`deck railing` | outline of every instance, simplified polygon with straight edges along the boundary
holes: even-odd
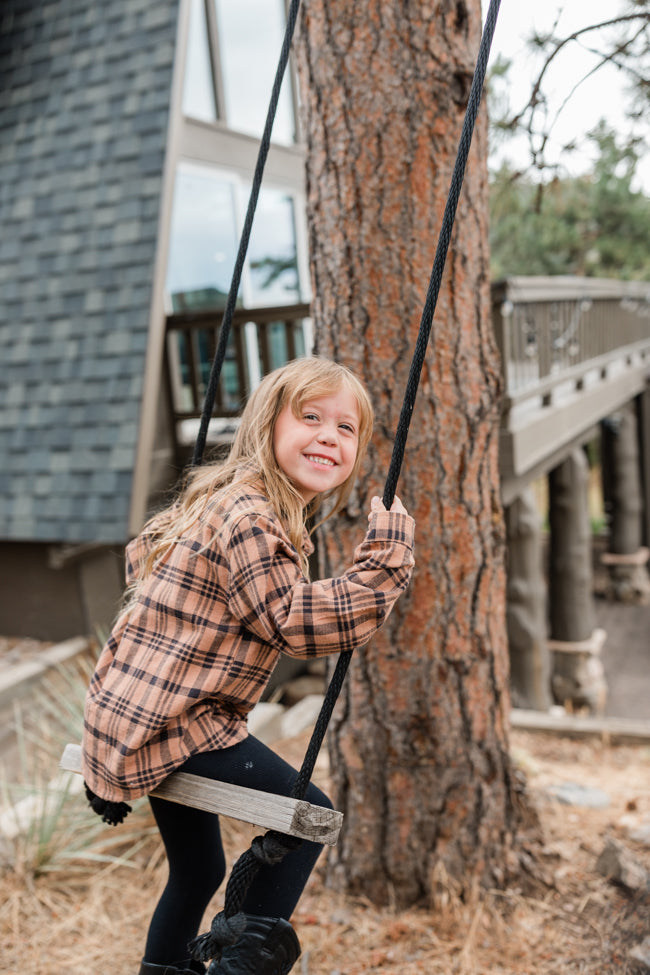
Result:
[[[554,442],[579,437],[585,424],[597,422],[597,411],[615,408],[628,386],[633,397],[650,368],[650,284],[575,277],[513,277],[492,286],[493,328],[501,353],[504,384],[502,427],[516,434],[501,439],[503,476],[525,476],[553,447]],[[304,321],[310,317],[310,305],[306,304],[256,309],[236,309],[213,414],[221,420],[211,425],[212,438],[230,440],[234,429],[233,422],[260,376],[306,351]],[[167,319],[167,371],[177,445],[194,439],[220,329],[222,312],[216,310],[171,314]],[[555,412],[556,424],[538,426]],[[528,444],[522,428],[528,424],[531,432]]]
[[[546,473],[563,460],[571,450],[595,436],[600,422],[644,391],[650,376],[650,284],[585,278],[551,277],[547,278],[511,278],[492,287],[494,333],[501,352],[504,381],[499,458],[502,500],[508,504],[529,481]]]
[[[231,418],[237,416],[257,379],[287,361],[305,353],[303,322],[310,314],[310,305],[303,303],[297,305],[252,309],[238,309],[234,312],[229,340],[213,412],[216,417]],[[202,414],[204,398],[219,337],[223,311],[210,310],[171,314],[166,319],[166,355],[167,375],[174,423],[198,418]]]
[[[506,397],[505,410],[537,395],[548,402],[557,388],[571,382],[579,389],[590,373],[605,372],[627,357],[647,353],[650,346],[650,283],[571,277],[515,277],[496,284],[492,288],[493,320],[496,338],[501,352]]]

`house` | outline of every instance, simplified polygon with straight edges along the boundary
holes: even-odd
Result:
[[[85,0],[4,0],[0,12],[0,559],[0,633],[55,640],[109,626],[121,594],[124,547],[179,475],[190,454],[222,309],[227,295],[285,25],[283,0],[114,0],[104,5]],[[227,441],[242,400],[264,371],[310,349],[309,292],[303,194],[304,150],[299,141],[294,77],[287,73],[281,94],[220,390],[213,439]]]

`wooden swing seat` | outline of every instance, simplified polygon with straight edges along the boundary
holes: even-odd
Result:
[[[314,805],[302,799],[295,799],[216,781],[190,773],[175,772],[152,790],[151,795],[181,804],[249,823],[262,828],[275,830],[285,834],[331,846],[336,844],[343,820],[343,814],[338,811]],[[76,744],[67,744],[59,763],[60,769],[81,774],[81,746]]]

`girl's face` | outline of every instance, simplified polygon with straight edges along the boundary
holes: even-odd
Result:
[[[273,448],[277,463],[302,496],[306,505],[318,494],[339,487],[352,473],[357,456],[359,433],[359,410],[356,397],[344,387],[334,394],[318,396],[303,403],[297,417],[288,403],[277,416],[273,437]]]

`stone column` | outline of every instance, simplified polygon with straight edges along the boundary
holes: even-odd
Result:
[[[636,400],[636,411],[638,428],[639,460],[642,500],[642,530],[641,541],[643,546],[650,547],[650,384],[646,384],[645,388]]]
[[[606,687],[600,654],[605,638],[604,631],[595,627],[591,539],[588,499],[589,470],[584,450],[577,449],[549,474],[549,510],[550,532],[549,571],[549,611],[550,633],[549,648],[552,654],[552,688],[555,701],[572,710],[586,709],[601,713],[605,707]]]
[[[543,570],[541,519],[537,510],[532,489],[528,487],[505,511],[508,551],[507,597],[506,616],[510,658],[512,699],[515,706],[547,711],[550,704],[550,674],[549,657],[546,639],[546,587]]]
[[[650,581],[646,568],[649,552],[643,545],[642,492],[637,419],[635,404],[630,402],[601,424],[602,437],[603,479],[606,512],[609,523],[609,551],[603,555],[603,562],[608,568],[610,597],[623,602],[644,602],[650,595]]]

